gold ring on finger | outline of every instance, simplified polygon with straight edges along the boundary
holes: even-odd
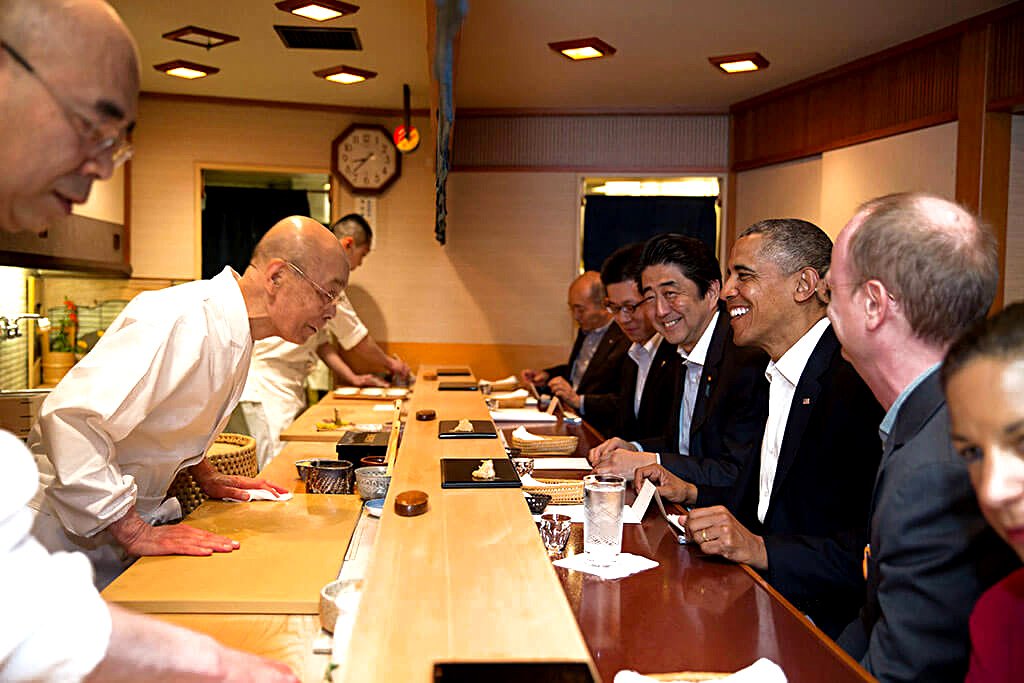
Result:
[[[703,528],[702,533],[702,541],[706,543],[708,540],[707,534],[707,530]]]

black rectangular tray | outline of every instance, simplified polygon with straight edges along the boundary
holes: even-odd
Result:
[[[473,479],[472,472],[480,466],[481,458],[471,458],[461,459],[445,458],[441,459],[442,488],[521,488],[521,482],[511,461],[506,457],[491,458],[494,466],[496,478],[487,480]]]
[[[452,430],[458,425],[458,420],[442,420],[438,422],[438,434],[439,438],[497,438],[497,433],[494,424],[489,420],[470,420],[473,426],[473,432],[456,432]]]
[[[467,367],[438,367],[435,373],[439,376],[464,376],[471,375],[471,370]]]
[[[474,391],[478,390],[478,386],[475,382],[469,381],[440,381],[438,384],[438,391]]]

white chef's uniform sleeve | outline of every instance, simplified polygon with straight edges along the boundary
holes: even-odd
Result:
[[[33,515],[26,505],[38,485],[38,475],[34,462],[20,441],[9,433],[0,432],[0,477],[4,482],[4,495],[0,497],[0,599],[4,607],[4,618],[0,620],[0,681],[79,681],[95,668],[107,650],[111,634],[110,611],[92,584],[92,569],[87,559],[79,553],[48,553],[30,533]]]
[[[29,442],[34,452],[44,452],[54,468],[56,479],[48,488],[48,498],[65,529],[82,537],[91,537],[127,513],[136,500],[137,489],[133,476],[122,474],[117,462],[117,443],[134,430],[155,407],[170,399],[183,406],[204,403],[209,385],[197,372],[202,359],[206,329],[199,330],[180,317],[171,326],[127,319],[117,330],[109,330],[90,354],[80,361],[44,402]],[[147,425],[147,430],[157,436],[160,425]]]
[[[356,312],[346,294],[342,293],[338,301],[336,315],[329,320],[326,327],[337,338],[338,342],[345,351],[351,349],[367,336],[368,331]]]

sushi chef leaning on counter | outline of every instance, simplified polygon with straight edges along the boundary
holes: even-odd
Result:
[[[134,122],[139,83],[135,43],[115,12],[103,0],[0,0],[0,169],[0,232],[39,232],[88,197],[93,180],[110,178],[116,165],[131,155],[126,133]],[[285,665],[221,646],[214,639],[106,604],[91,583],[92,570],[81,553],[48,553],[30,534],[33,512],[25,505],[38,487],[38,474],[32,456],[16,437],[0,429],[0,475],[5,491],[0,498],[0,565],[3,569],[0,598],[5,617],[0,623],[0,680],[58,681],[64,683],[84,680],[195,680],[296,681]]]
[[[240,277],[229,266],[211,280],[193,282],[137,296],[121,313],[94,348],[67,375],[44,402],[28,441],[40,471],[40,490],[30,505],[38,512],[32,533],[50,550],[82,550],[92,559],[98,588],[106,586],[137,556],[174,554],[201,555],[234,550],[239,545],[231,539],[185,525],[152,526],[181,517],[176,499],[163,500],[176,473],[187,467],[208,497],[249,500],[247,489],[286,490],[263,480],[220,474],[203,455],[225,424],[243,392],[254,340],[275,336],[300,344],[319,331],[331,316],[348,276],[348,263],[333,233],[311,218],[289,217],[274,225],[255,247],[251,263]]]

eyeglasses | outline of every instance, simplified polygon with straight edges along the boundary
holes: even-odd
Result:
[[[134,151],[133,144],[127,139],[132,126],[125,127],[115,134],[107,137],[99,125],[77,111],[70,105],[43,79],[29,62],[4,41],[0,39],[0,47],[37,80],[60,108],[65,117],[75,130],[86,149],[89,159],[109,152],[115,168],[132,158]]]
[[[866,281],[855,282],[839,283],[828,284],[826,281],[822,280],[818,290],[821,298],[825,304],[831,303],[833,290],[836,290],[842,287],[850,287],[857,288]],[[892,302],[897,303],[897,298],[890,292],[886,291],[887,298]]]
[[[306,275],[300,268],[290,261],[283,260],[289,266],[312,286],[322,298],[324,307],[331,307],[337,304],[342,294],[341,290],[333,294],[323,288]]]
[[[637,303],[632,305],[626,304],[620,306],[606,299],[604,303],[604,307],[607,312],[614,316],[618,315],[620,311],[629,314],[630,316],[634,315],[638,309],[651,301],[653,297],[646,297]]]

